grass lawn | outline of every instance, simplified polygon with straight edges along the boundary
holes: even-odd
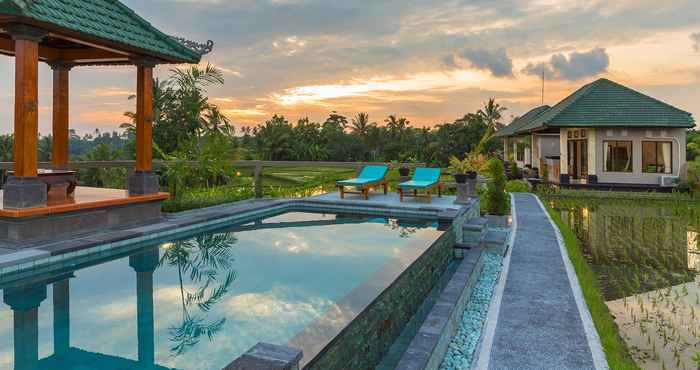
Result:
[[[688,193],[683,193],[675,192],[671,193],[649,192],[631,192],[613,191],[585,190],[561,189],[553,193],[547,194],[547,197],[572,198],[612,199],[629,200],[658,200],[667,201],[671,200],[680,201],[691,201],[700,202],[700,198],[697,198]]]
[[[598,285],[597,278],[594,272],[588,264],[581,250],[578,239],[571,229],[563,221],[558,213],[551,208],[547,207],[549,213],[559,228],[563,236],[570,259],[575,268],[582,291],[603,346],[610,369],[618,370],[635,369],[640,369],[629,354],[628,349],[620,335],[615,321],[606,304]]]

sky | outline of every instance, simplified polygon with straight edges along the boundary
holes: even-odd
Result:
[[[505,123],[541,103],[542,70],[546,75],[544,103],[552,105],[586,83],[604,76],[700,116],[700,0],[448,0],[352,0],[122,0],[127,5],[164,32],[202,42],[210,39],[215,42],[214,51],[205,57],[202,64],[211,63],[224,71],[225,85],[209,89],[209,96],[237,126],[254,125],[280,113],[293,122],[305,116],[321,122],[333,110],[352,118],[357,112],[368,112],[371,120],[380,123],[390,114],[405,116],[416,126],[430,126],[454,120],[481,107],[492,96],[507,109]],[[126,99],[135,89],[136,69],[128,67],[78,67],[71,72],[71,127],[81,132],[117,130],[125,111],[134,109],[134,102]],[[0,93],[0,116],[0,132],[12,131],[13,58],[0,58]],[[40,69],[40,131],[50,133],[51,111],[51,72],[43,65]],[[173,66],[158,66],[157,75],[164,79]]]

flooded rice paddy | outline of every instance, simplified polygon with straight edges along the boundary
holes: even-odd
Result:
[[[547,199],[550,206],[557,210],[579,238],[585,255],[598,278],[598,283],[632,356],[642,369],[700,369],[700,250],[698,245],[700,228],[700,203],[683,200],[628,200],[551,197]]]

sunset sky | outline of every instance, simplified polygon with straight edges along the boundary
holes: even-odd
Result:
[[[415,126],[429,126],[452,120],[477,109],[491,96],[508,108],[506,121],[540,103],[541,70],[547,71],[545,103],[552,104],[582,85],[603,76],[651,95],[700,116],[700,1],[696,0],[467,0],[457,1],[399,0],[389,1],[367,0],[123,0],[129,6],[164,32],[198,41],[215,40],[215,50],[204,59],[225,71],[226,84],[208,91],[212,99],[237,126],[259,124],[277,112],[294,121],[305,116],[321,121],[333,110],[349,116],[361,111],[369,112],[372,121],[381,122],[388,114],[406,115]],[[124,111],[133,109],[133,102],[126,100],[135,88],[135,69],[126,67],[80,68],[71,71],[71,126],[81,132],[117,129]],[[0,58],[1,82],[0,107],[1,132],[12,131],[13,58]],[[51,114],[51,72],[44,64],[40,70],[40,130],[49,133]],[[159,66],[157,75],[164,77],[172,66]]]

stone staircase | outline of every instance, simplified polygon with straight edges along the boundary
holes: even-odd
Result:
[[[488,219],[483,217],[472,218],[468,223],[463,226],[463,236],[461,242],[456,243],[455,248],[455,253],[457,258],[463,258],[465,251],[477,248],[482,248],[485,250],[495,250],[505,256],[508,246],[507,240],[509,233],[507,230],[494,228],[490,228]]]

